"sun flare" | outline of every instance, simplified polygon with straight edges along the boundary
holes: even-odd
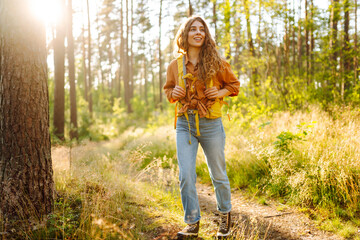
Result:
[[[60,20],[60,16],[61,16],[64,10],[60,3],[61,0],[30,0],[31,4],[31,9],[34,15],[45,23],[51,25],[55,24]]]

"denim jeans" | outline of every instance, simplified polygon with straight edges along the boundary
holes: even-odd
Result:
[[[225,213],[230,212],[231,208],[231,194],[229,181],[227,176],[224,150],[225,144],[225,134],[221,118],[213,119],[199,118],[199,122],[200,136],[196,136],[196,132],[195,115],[189,113],[189,120],[191,131],[191,145],[189,142],[189,132],[188,123],[184,115],[178,118],[176,129],[176,138],[177,154],[179,169],[179,174],[181,198],[184,211],[184,223],[191,224],[198,222],[201,218],[197,192],[196,187],[196,159],[199,142],[205,154],[206,161],[209,169],[210,175],[215,191],[217,202],[217,208],[220,212]]]

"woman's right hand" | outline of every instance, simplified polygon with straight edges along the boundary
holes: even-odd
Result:
[[[186,90],[185,92],[184,88],[180,87],[181,86],[176,85],[172,92],[172,99],[174,100],[178,100],[184,98],[186,94]]]

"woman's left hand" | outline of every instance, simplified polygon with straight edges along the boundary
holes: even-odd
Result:
[[[217,87],[214,86],[214,87],[206,89],[204,92],[205,96],[209,99],[213,99],[220,98],[230,95],[230,92],[226,89],[225,88],[218,90]]]
[[[214,99],[218,97],[219,90],[214,86],[214,87],[209,88],[204,91],[205,96],[209,99]]]

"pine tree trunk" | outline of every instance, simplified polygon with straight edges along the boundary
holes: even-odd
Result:
[[[314,47],[315,43],[314,34],[314,25],[313,21],[314,13],[314,7],[313,0],[310,0],[310,18],[309,22],[310,26],[309,25],[310,33],[310,56],[309,69],[310,73],[309,80],[309,84],[312,84],[314,75]]]
[[[162,111],[162,99],[163,99],[162,94],[163,88],[162,90],[163,85],[162,80],[162,58],[161,43],[161,39],[162,33],[161,35],[162,26],[161,28],[162,18],[162,4],[163,0],[160,0],[160,5],[159,22],[159,43],[158,47],[159,55],[159,106]]]
[[[285,85],[286,78],[288,77],[289,73],[289,58],[290,38],[289,40],[290,34],[290,29],[289,31],[290,26],[288,12],[287,4],[287,0],[284,0],[285,10],[285,26],[284,45],[284,51],[285,55],[284,60],[284,75],[283,80],[284,84],[282,85]]]
[[[218,44],[218,40],[217,27],[217,17],[216,10],[217,2],[216,0],[212,0],[213,6],[212,8],[213,12],[212,20],[214,27],[215,35],[214,39],[215,37],[215,41],[217,45]]]
[[[124,34],[123,27],[123,1],[121,1],[120,16],[120,59],[119,66],[119,79],[117,93],[117,97],[120,97],[121,95],[121,83],[122,79],[124,82],[124,62],[125,64],[124,57],[124,41],[123,32]]]
[[[129,67],[130,73],[129,71],[130,79],[130,100],[133,99],[134,95],[134,87],[135,89],[134,82],[134,61],[133,54],[134,56],[133,49],[133,21],[134,19],[133,14],[134,16],[133,7],[133,0],[131,0],[131,14],[130,31],[130,38],[131,36],[130,45],[130,69]]]
[[[67,49],[68,49],[67,53],[69,65],[69,72],[70,94],[70,123],[71,121],[70,137],[71,139],[78,138],[77,126],[77,114],[76,95],[75,72],[74,48],[74,43],[72,29],[72,0],[68,0],[67,13],[67,40],[68,44]]]
[[[310,84],[309,72],[310,62],[309,64],[310,54],[309,37],[309,23],[308,4],[308,0],[305,0],[305,37],[306,55],[306,80],[308,87]]]
[[[82,59],[83,75],[84,93],[84,98],[88,103],[88,83],[87,76],[86,59],[86,49],[85,32],[85,28],[83,24],[82,33]]]
[[[225,29],[224,28],[225,34],[224,38],[225,40],[225,56],[227,60],[230,60],[231,56],[231,23],[230,25],[231,19],[231,9],[230,2],[231,1],[227,0],[224,3],[225,5],[223,13],[224,17]]]
[[[92,116],[93,110],[92,91],[92,81],[91,62],[92,57],[91,36],[91,30],[90,17],[89,4],[89,0],[87,0],[87,7],[88,33],[88,65],[87,69],[88,81],[88,103],[90,116]]]
[[[145,103],[148,107],[148,84],[147,73],[148,75],[147,70],[147,60],[145,56],[145,53],[144,55],[144,82],[145,80],[144,85],[144,93]]]
[[[99,61],[100,79],[100,83],[102,92],[104,92],[104,86],[106,86],[106,79],[102,65],[102,62],[104,58],[103,53],[102,47],[101,44],[101,32],[99,20],[99,15],[97,10],[96,15],[96,25],[98,34],[97,35],[97,41],[99,57]],[[111,89],[109,92],[111,93]]]
[[[1,24],[0,33],[0,124],[0,204],[3,223],[14,220],[29,220],[36,221],[43,216],[51,212],[53,208],[53,198],[54,188],[49,128],[49,99],[47,81],[47,59],[45,31],[45,27],[29,13],[29,1],[17,0],[1,0],[0,5],[0,20]]]
[[[244,0],[244,4],[246,20],[247,31],[248,45],[251,56],[251,57],[255,58],[256,57],[256,53],[254,47],[251,30],[250,16],[249,5],[248,0]],[[258,91],[259,89],[258,74],[257,69],[256,67],[252,67],[252,73],[251,77],[254,96],[258,97],[259,95]]]
[[[357,34],[357,0],[355,0],[354,12],[355,16],[355,28],[354,45],[354,79],[355,83],[353,84],[360,84],[358,81],[358,57]]]
[[[64,43],[65,39],[65,22],[62,17],[56,25],[56,36],[54,40],[54,75],[55,79],[54,100],[54,116],[53,120],[54,128],[54,133],[59,139],[64,140],[64,130],[65,116],[64,118],[65,110],[65,93],[64,86],[65,78],[64,80],[65,68],[65,47]],[[62,8],[65,9],[65,0],[58,1],[60,2]]]
[[[343,64],[344,62],[344,86],[345,90],[348,90],[352,84],[351,79],[351,60],[350,45],[349,28],[350,18],[349,14],[350,10],[350,4],[349,0],[344,0],[344,34],[343,51],[343,55],[344,59]]]
[[[331,6],[332,4],[330,19],[330,38],[329,47],[331,52],[330,55],[332,75],[333,79],[331,80],[330,84],[333,88],[336,84],[336,81],[338,74],[337,74],[338,56],[339,55],[338,50],[338,41],[337,37],[338,27],[339,14],[338,3],[339,0],[332,0]]]
[[[129,31],[130,33],[129,27],[129,23],[128,19],[129,19],[128,13],[129,11],[129,7],[128,0],[126,0],[126,12],[125,16],[126,22],[126,39],[124,43],[124,66],[125,68],[123,72],[124,74],[123,78],[124,82],[124,86],[125,104],[127,109],[127,113],[131,113],[132,109],[130,99],[131,96],[130,91],[131,91],[130,87],[130,77],[129,68],[130,66],[128,53],[129,55]]]
[[[188,17],[192,16],[193,14],[193,10],[191,2],[191,0],[188,0]]]
[[[300,78],[300,76],[302,72],[302,38],[301,18],[301,6],[302,0],[300,0],[299,8],[299,12],[298,29],[297,44],[298,62],[298,75]]]
[[[296,44],[295,37],[295,0],[293,0],[293,3],[292,18],[291,30],[292,36],[292,61],[293,71],[295,70],[296,62],[296,51],[295,42]]]

